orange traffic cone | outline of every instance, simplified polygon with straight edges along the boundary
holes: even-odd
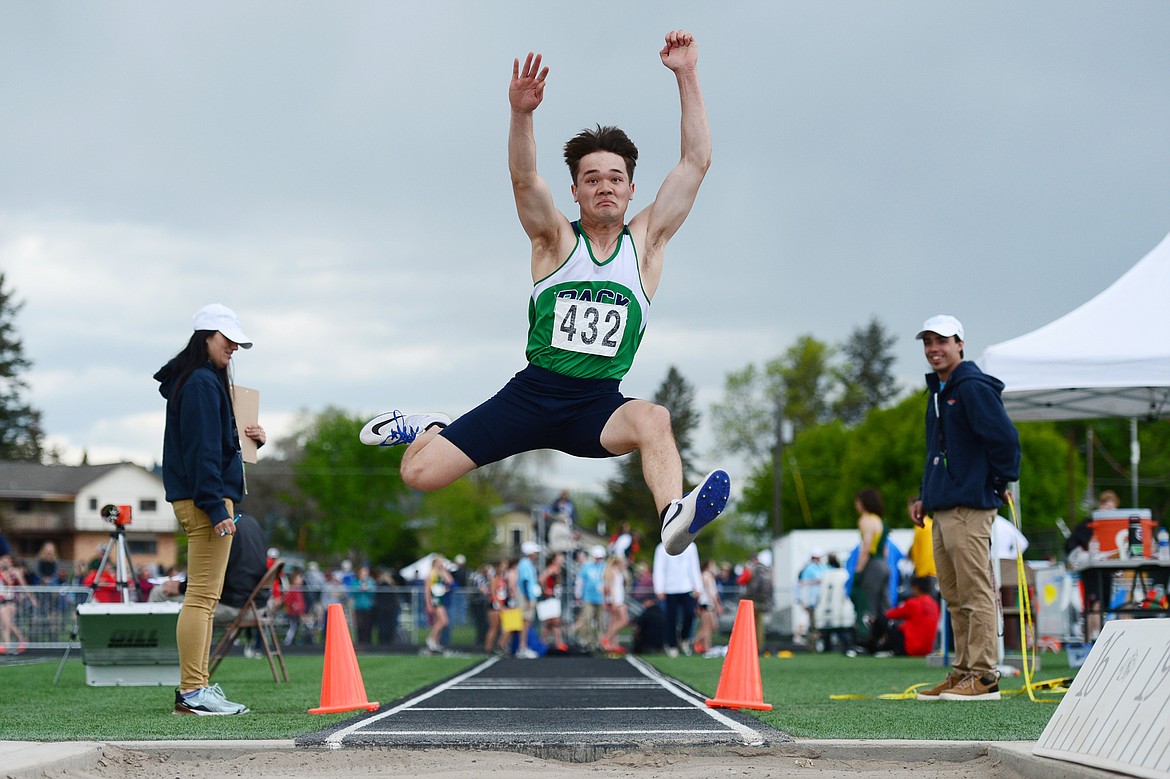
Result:
[[[308,710],[310,714],[337,713],[358,709],[375,710],[381,704],[367,701],[365,689],[341,603],[328,606],[324,663],[321,692],[321,706]]]
[[[706,706],[739,709],[771,710],[772,706],[763,702],[762,689],[755,625],[754,604],[751,600],[743,599],[739,603],[715,698],[706,700]]]

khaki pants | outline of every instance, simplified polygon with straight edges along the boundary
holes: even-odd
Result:
[[[961,507],[935,512],[932,536],[940,591],[947,604],[953,630],[955,657],[953,666],[956,671],[984,674],[993,670],[998,664],[998,626],[996,596],[990,557],[990,537],[992,524],[997,511]]]
[[[604,614],[604,605],[587,602],[582,602],[575,628],[576,637],[579,643],[587,647],[595,647],[599,645],[598,640],[602,626],[602,618]]]
[[[173,511],[188,536],[187,587],[179,617],[176,632],[180,663],[180,690],[204,688],[209,686],[209,662],[214,616],[220,597],[232,540],[232,535],[222,537],[215,533],[209,517],[190,500],[173,502]],[[235,511],[231,500],[225,500],[229,513]]]

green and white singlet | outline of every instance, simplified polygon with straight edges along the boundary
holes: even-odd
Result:
[[[526,355],[530,363],[565,376],[594,379],[621,379],[628,371],[644,334],[650,303],[641,282],[638,258],[628,227],[624,228],[612,255],[602,261],[594,258],[591,247],[578,222],[573,222],[577,243],[567,260],[550,275],[534,284],[529,307],[529,334]]]

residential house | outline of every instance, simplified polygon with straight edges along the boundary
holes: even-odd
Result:
[[[0,527],[17,557],[32,560],[46,541],[53,541],[64,566],[83,571],[95,558],[100,558],[118,530],[117,526],[103,517],[102,508],[108,505],[129,507],[130,523],[121,527],[134,567],[156,562],[167,567],[176,561],[176,534],[181,530],[165,497],[162,478],[133,463],[75,466],[21,462],[0,462]]]

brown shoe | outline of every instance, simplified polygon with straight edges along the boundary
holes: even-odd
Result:
[[[939,697],[943,700],[971,701],[976,700],[1001,700],[998,684],[998,676],[992,672],[982,676],[973,673],[966,676],[950,689],[941,693]]]
[[[951,671],[943,682],[930,689],[917,692],[916,699],[922,701],[935,701],[939,700],[941,694],[953,688],[963,678],[963,674],[957,671]]]

